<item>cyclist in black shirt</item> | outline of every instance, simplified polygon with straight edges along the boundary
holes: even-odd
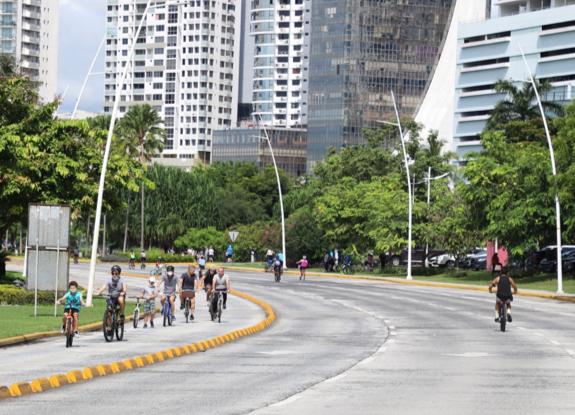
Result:
[[[198,287],[199,282],[198,277],[195,271],[195,267],[192,263],[188,267],[188,272],[182,274],[180,278],[180,309],[184,309],[185,302],[186,298],[190,298],[190,303],[191,319],[194,320],[195,306],[195,293]]]
[[[211,289],[213,284],[213,279],[217,272],[215,269],[207,269],[205,273],[203,280],[204,291],[206,292],[206,300],[209,305]]]
[[[489,292],[492,293],[493,288],[497,287],[496,299],[495,308],[495,322],[499,322],[499,303],[501,302],[505,303],[508,299],[511,303],[513,300],[513,294],[517,294],[517,286],[515,282],[512,278],[508,276],[507,272],[503,269],[500,274],[492,281],[489,287]],[[512,320],[510,312],[511,312],[511,306],[509,303],[508,307],[507,318],[510,323]]]

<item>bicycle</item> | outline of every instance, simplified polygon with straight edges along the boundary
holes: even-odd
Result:
[[[135,259],[130,259],[129,262],[129,269],[131,270],[135,270]]]
[[[150,271],[150,276],[154,276],[154,277],[162,275],[163,267],[156,266],[151,270]]]
[[[344,264],[338,264],[335,269],[336,269],[336,272],[341,273],[348,275],[353,273],[353,270],[351,262],[350,264],[342,263]]]
[[[135,297],[136,299],[136,303],[133,314],[133,326],[135,330],[138,326],[140,317],[140,308],[141,306],[140,301],[140,297]]]
[[[74,336],[74,322],[73,309],[68,309],[68,310],[65,314],[66,319],[64,329],[64,333],[66,340],[66,348],[71,347],[72,347],[73,340]]]
[[[223,307],[223,293],[228,292],[226,291],[216,291],[212,294],[212,298],[210,298],[211,302],[210,310],[211,320],[215,321],[216,317],[218,319],[218,323],[221,323],[221,318]],[[217,296],[214,300],[213,295]],[[216,306],[215,310],[214,308],[214,302]]]
[[[499,316],[500,330],[501,332],[505,332],[506,328],[506,324],[509,320],[508,319],[508,306],[509,306],[511,302],[508,298],[506,301],[503,301],[498,298],[497,301],[499,308]]]
[[[281,280],[281,273],[282,275],[281,265],[279,266],[274,266],[274,274],[275,282],[279,283]]]
[[[106,309],[104,313],[103,320],[103,325],[102,323],[104,337],[107,342],[111,342],[114,338],[114,333],[117,341],[122,341],[124,334],[124,321],[121,317],[120,312],[120,306],[117,300],[108,295],[109,296],[104,296],[107,300],[107,304]]]
[[[185,299],[184,306],[184,313],[186,321],[188,324],[191,313],[191,299],[190,297],[186,297]],[[193,316],[192,319],[193,321]]]
[[[168,326],[172,326],[172,309],[171,305],[170,300],[171,295],[166,295],[166,298],[162,307],[163,325],[165,328],[167,324]]]

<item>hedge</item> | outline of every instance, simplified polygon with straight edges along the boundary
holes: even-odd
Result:
[[[17,305],[34,304],[34,291],[32,290],[21,289],[13,286],[1,285],[0,288],[0,305]],[[38,304],[54,304],[54,292],[46,291],[38,291]]]

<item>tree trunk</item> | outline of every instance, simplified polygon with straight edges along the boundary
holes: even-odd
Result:
[[[140,228],[141,236],[141,242],[141,249],[143,252],[144,248],[144,213],[145,215],[144,206],[144,184],[142,181],[141,188],[141,230]]]
[[[127,203],[127,205],[125,219],[124,239],[123,246],[123,252],[126,252],[127,248],[128,236],[129,218],[130,198],[130,192],[128,192]]]

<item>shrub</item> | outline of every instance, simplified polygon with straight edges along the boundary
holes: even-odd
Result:
[[[5,285],[1,285],[0,288],[0,304],[17,305],[34,304],[34,290],[27,290]],[[54,293],[49,291],[38,291],[38,304],[54,304]]]

